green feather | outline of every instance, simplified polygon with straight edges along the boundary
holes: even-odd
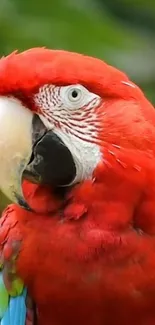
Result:
[[[6,288],[5,287],[3,279],[3,276],[1,272],[0,274],[0,319],[4,316],[5,310],[6,312],[9,302],[9,294]]]
[[[10,296],[14,296],[12,297],[19,295],[21,295],[22,292],[24,287],[23,282],[22,283],[21,279],[17,278],[13,280],[11,284],[11,290],[9,290],[9,292]]]

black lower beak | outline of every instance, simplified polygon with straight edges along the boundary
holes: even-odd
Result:
[[[63,142],[54,132],[50,130],[46,130],[45,127],[37,115],[34,116],[33,127],[34,132],[33,137],[33,151],[32,156],[30,162],[27,167],[23,174],[23,177],[35,183],[47,184],[53,187],[64,186],[70,184],[74,179],[76,175],[76,167],[71,153]]]

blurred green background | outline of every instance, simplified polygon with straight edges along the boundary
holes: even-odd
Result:
[[[134,82],[138,83],[155,106],[155,0],[56,0],[0,0],[0,55],[5,55],[16,49],[23,50],[31,47],[40,46],[45,46],[50,48],[65,49],[84,53],[89,55],[96,56],[105,60],[109,63],[125,71]],[[0,193],[0,211],[6,206],[8,200]]]

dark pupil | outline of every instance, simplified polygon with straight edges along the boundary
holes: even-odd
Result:
[[[75,90],[73,90],[72,93],[72,97],[75,98],[78,96],[78,92]]]

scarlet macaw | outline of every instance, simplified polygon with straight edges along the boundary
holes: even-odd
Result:
[[[0,140],[0,149],[3,154],[0,171],[0,188],[16,203],[8,207],[1,218],[0,240],[3,289],[12,294],[22,294],[22,282],[26,287],[35,304],[38,325],[69,325],[73,324],[106,325],[153,325],[155,321],[155,150],[155,111],[140,89],[123,73],[100,60],[75,53],[37,48],[4,58],[0,62]],[[20,298],[25,299],[25,290]],[[23,179],[23,193],[20,185]],[[26,308],[21,311],[26,315]]]

